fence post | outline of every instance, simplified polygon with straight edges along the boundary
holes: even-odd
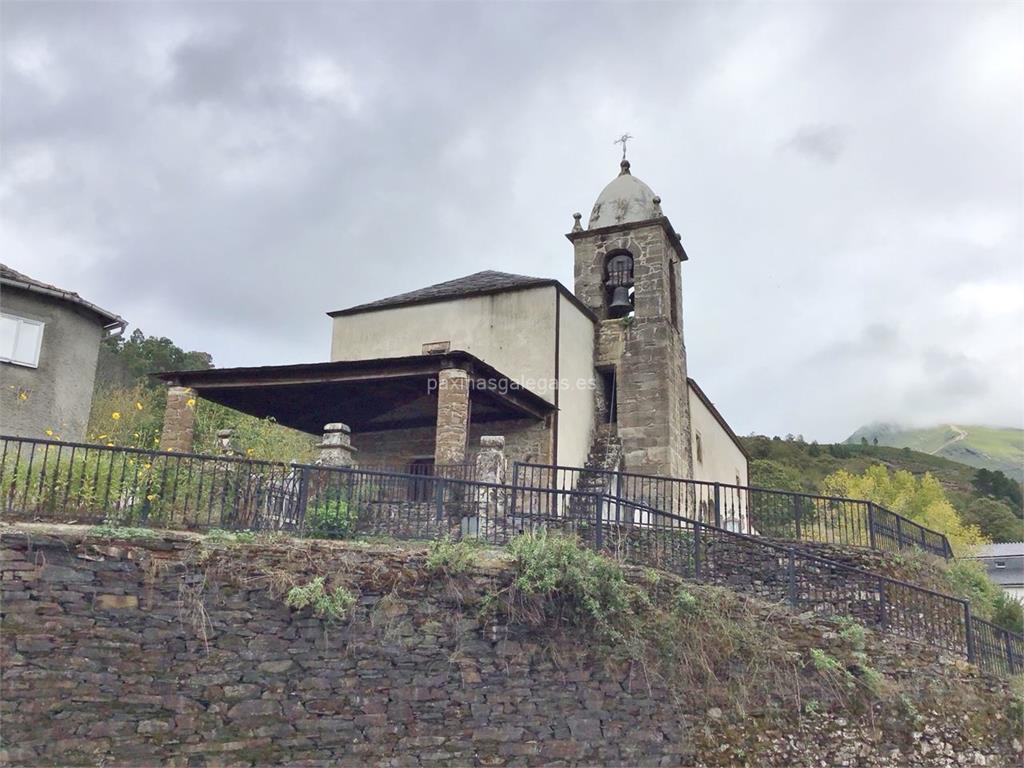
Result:
[[[1006,630],[1003,630],[1003,636],[1006,653],[1009,674],[1012,675],[1016,674],[1016,664],[1013,650],[1012,637],[1010,632]]]
[[[798,541],[802,539],[802,527],[801,522],[802,500],[800,496],[794,495],[793,497],[795,528],[795,537]]]
[[[702,525],[699,520],[694,523],[694,555],[693,559],[694,563],[694,578],[699,581],[701,577],[701,567],[702,563],[701,550],[701,535]]]
[[[879,625],[884,629],[888,623],[888,612],[886,592],[886,583],[884,579],[879,577],[878,581],[879,599]]]
[[[874,506],[873,502],[867,501],[867,516],[869,537],[870,547],[877,550],[875,530],[875,525]]]
[[[509,505],[509,517],[514,518],[517,506],[516,502],[519,471],[519,462],[513,462],[513,468],[511,484],[511,499]]]
[[[615,514],[616,525],[621,525],[621,512],[622,490],[622,475],[621,471],[616,471],[616,492],[615,496],[616,500],[616,516]]]
[[[434,497],[436,520],[439,526],[444,518],[444,481],[443,477],[437,477],[434,482]]]
[[[788,551],[788,559],[787,572],[789,597],[790,603],[794,606],[798,606],[795,559],[794,551],[791,547]]]
[[[714,485],[714,523],[716,527],[721,528],[721,496],[720,485],[717,481]]]
[[[595,545],[595,550],[600,552],[603,546],[602,503],[602,498],[600,494],[595,494]]]
[[[976,655],[975,640],[973,632],[971,608],[969,602],[964,601],[965,634],[967,655],[968,661],[972,663],[976,663]]]
[[[902,517],[899,515],[895,515],[896,523],[896,530],[897,550],[901,551],[904,547],[903,546]]]
[[[305,535],[309,485],[309,469],[305,467],[300,468],[299,484],[296,505],[296,512],[299,518],[299,524],[300,536]]]

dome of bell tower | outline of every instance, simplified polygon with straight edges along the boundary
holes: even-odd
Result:
[[[588,229],[595,229],[627,223],[643,221],[661,217],[660,199],[648,185],[631,174],[629,161],[622,159],[619,175],[604,188],[596,200],[589,218]]]

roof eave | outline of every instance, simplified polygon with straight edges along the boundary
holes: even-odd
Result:
[[[350,316],[360,314],[383,311],[404,307],[437,303],[441,303],[501,293],[521,291],[547,287],[554,287],[585,315],[594,322],[598,320],[597,316],[570,291],[556,279],[551,278],[525,285],[484,288],[469,292],[446,296],[436,296],[416,298],[377,306],[360,306],[327,312],[328,317]]]
[[[693,378],[688,377],[687,382],[702,402],[708,409],[719,424],[723,427],[734,443],[748,461],[753,459],[741,441],[707,395]]]
[[[98,316],[103,322],[104,329],[111,333],[115,328],[122,332],[127,326],[127,321],[117,315],[94,304],[71,292],[48,288],[43,286],[6,277],[0,277],[0,285],[6,285],[37,294],[59,299],[83,308]]]

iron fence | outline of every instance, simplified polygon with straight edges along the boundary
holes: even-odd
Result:
[[[947,559],[952,558],[952,551],[945,536],[868,501],[677,478],[622,472],[525,463],[516,463],[513,469],[513,485],[521,483],[534,487],[546,487],[557,493],[572,490],[601,493],[620,499],[622,504],[634,503],[736,532],[781,539],[866,547],[893,552],[916,548]]]
[[[722,526],[702,515],[689,517],[631,497],[641,493],[627,486],[561,486],[558,474],[543,475],[516,468],[511,486],[442,476],[274,462],[16,438],[0,437],[0,504],[5,516],[23,519],[189,529],[269,530],[322,538],[370,536],[417,539],[470,538],[501,546],[519,534],[543,529],[569,532],[596,550],[630,563],[663,569],[688,578],[734,588],[821,614],[851,617],[882,632],[925,642],[975,662],[988,673],[1013,674],[1024,670],[1024,637],[972,616],[966,601],[810,554],[804,549]],[[917,545],[916,531],[907,538],[899,523],[885,522],[898,528],[894,542]],[[681,485],[642,484],[644,491]]]

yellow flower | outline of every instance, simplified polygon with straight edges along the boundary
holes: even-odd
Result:
[[[114,447],[114,443],[110,442],[109,442],[105,444],[107,445],[105,446],[110,447]]]
[[[52,437],[53,435],[54,434],[52,429],[47,429],[46,428],[45,433],[48,437]]]
[[[157,498],[157,494],[150,494],[145,497],[149,501],[153,501]]]
[[[196,404],[196,399],[194,398],[189,398],[186,402],[187,406],[191,408],[194,408]]]
[[[108,436],[107,434],[101,434],[103,435],[99,435],[94,439],[99,440],[103,440],[109,437]]]
[[[18,396],[19,400],[24,401],[28,399],[28,395],[26,391],[23,390],[19,392]]]
[[[143,406],[142,403],[137,401],[135,404],[136,410],[141,411],[143,410]]]
[[[120,420],[121,416],[120,412],[116,411],[114,411],[111,415],[112,419],[116,421]]]
[[[154,444],[158,445],[160,441],[160,438],[158,437],[154,437],[153,442]]]
[[[144,469],[148,469],[151,468],[151,464],[150,463],[146,463],[143,465]]]
[[[249,448],[247,449],[246,450],[246,454],[250,456],[254,454],[254,450],[253,448]]]

